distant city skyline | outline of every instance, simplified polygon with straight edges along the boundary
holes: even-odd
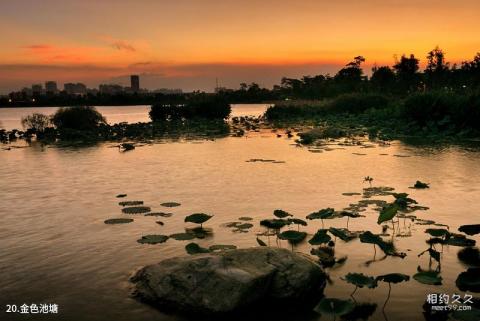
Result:
[[[127,87],[131,73],[141,75],[143,88],[181,88],[186,91],[198,90],[213,91],[217,77],[221,86],[237,88],[241,82],[256,82],[267,88],[279,83],[282,76],[293,77],[328,73],[333,74],[355,56],[362,55],[367,59],[364,68],[367,72],[374,65],[393,65],[395,55],[414,53],[424,66],[426,53],[437,45],[445,50],[447,60],[454,63],[472,59],[480,49],[480,39],[477,35],[480,25],[480,2],[473,0],[441,1],[387,0],[345,0],[336,2],[323,0],[243,1],[186,0],[171,2],[145,0],[103,1],[44,0],[18,0],[0,2],[0,44],[0,93],[4,94],[22,87],[55,79],[59,83],[80,82],[92,87],[115,81]]]
[[[96,87],[90,87],[83,83],[79,82],[72,82],[64,83],[63,88],[54,80],[45,81],[44,84],[40,83],[35,83],[30,86],[26,86],[12,90],[9,94],[11,100],[23,101],[27,98],[30,99],[36,95],[57,95],[65,93],[69,95],[105,94],[112,95],[123,93],[131,94],[140,93],[160,93],[179,94],[183,92],[181,88],[156,88],[151,90],[140,87],[141,77],[138,75],[129,75],[130,82],[130,86],[123,86],[117,83],[106,83],[100,84]]]

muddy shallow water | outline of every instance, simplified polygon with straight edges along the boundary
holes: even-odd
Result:
[[[169,240],[163,244],[149,245],[135,242],[143,235],[179,233],[194,225],[183,222],[185,216],[195,212],[206,212],[215,216],[204,225],[213,229],[213,236],[196,242],[205,247],[215,244],[233,244],[239,247],[257,246],[256,235],[265,231],[259,224],[260,219],[272,217],[273,210],[282,209],[304,219],[307,214],[328,207],[341,209],[362,199],[362,195],[344,196],[345,192],[361,192],[369,184],[362,182],[365,176],[373,176],[372,186],[391,186],[398,192],[406,192],[421,205],[430,207],[428,211],[415,211],[413,215],[448,225],[455,233],[459,225],[479,223],[480,149],[473,147],[440,147],[407,145],[396,141],[391,146],[367,148],[332,145],[318,154],[294,145],[294,140],[265,131],[241,137],[230,137],[209,141],[180,141],[146,145],[122,154],[109,143],[80,148],[41,147],[39,143],[27,148],[0,150],[0,166],[2,217],[0,228],[0,302],[3,310],[6,304],[56,303],[60,306],[57,320],[178,320],[182,318],[160,312],[129,297],[130,285],[127,278],[139,267],[176,255],[186,255],[184,247],[189,241]],[[366,266],[365,262],[373,258],[373,247],[356,240],[346,243],[337,239],[336,256],[349,256],[345,264],[329,271],[333,284],[327,286],[326,296],[347,299],[354,287],[339,279],[349,272],[361,272],[373,276],[394,272],[415,275],[418,266],[428,268],[428,256],[416,257],[427,248],[425,228],[433,227],[400,222],[401,232],[412,236],[395,238],[395,244],[400,251],[407,253],[405,258],[390,257]],[[355,296],[358,302],[371,302],[379,305],[371,320],[423,320],[422,307],[428,293],[465,294],[455,287],[456,276],[467,268],[456,259],[460,247],[444,246],[441,270],[444,285],[432,286],[421,284],[414,280],[392,286],[392,295],[383,315],[381,308],[389,287],[383,282],[375,289],[358,289]],[[118,201],[141,200],[153,210],[174,213],[169,218],[122,214]],[[378,212],[369,206],[364,218],[350,219],[349,230],[370,230],[375,233],[381,233],[381,226],[377,225]],[[223,225],[243,216],[252,217],[254,226],[248,233],[236,233]],[[51,316],[24,316],[17,314],[4,314],[7,320],[48,320]],[[134,223],[107,226],[103,220],[122,217],[134,218]],[[417,180],[429,182],[432,188],[424,190],[408,189]],[[346,219],[325,220],[325,227],[345,227]],[[320,221],[311,221],[305,230],[311,235],[322,226]],[[164,208],[159,203],[172,201],[181,203],[180,207]],[[306,241],[294,249],[308,253],[311,247]],[[246,162],[254,158],[275,160],[283,162]],[[114,197],[122,192],[129,195],[123,199]],[[329,320],[333,318],[317,316],[312,319]],[[163,221],[165,226],[156,225],[157,219]],[[373,197],[392,201],[392,197]],[[270,238],[270,245],[276,246],[274,238]],[[291,248],[283,240],[281,246]]]

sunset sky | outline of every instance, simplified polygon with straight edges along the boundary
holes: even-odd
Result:
[[[212,91],[217,77],[222,86],[237,87],[240,82],[257,82],[269,88],[284,76],[296,77],[328,72],[332,74],[357,54],[367,58],[366,70],[374,64],[392,64],[396,55],[415,53],[424,62],[427,51],[438,45],[446,51],[448,61],[457,62],[472,58],[480,49],[480,1],[476,0],[335,0],[280,0],[244,1],[180,0],[171,1],[139,0],[85,0],[79,1],[61,0],[0,0],[0,94],[45,80],[56,80],[62,89],[64,82],[83,82],[92,87],[102,83],[119,83],[127,85],[126,76],[133,73],[141,74],[141,86],[151,89],[164,87]]]

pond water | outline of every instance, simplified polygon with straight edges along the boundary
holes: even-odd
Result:
[[[83,148],[45,146],[35,143],[26,148],[0,149],[0,164],[2,219],[0,226],[0,304],[57,303],[59,308],[58,320],[166,320],[184,320],[177,316],[162,313],[129,297],[130,289],[129,276],[138,268],[172,256],[186,255],[184,247],[189,241],[169,240],[163,244],[149,245],[135,242],[144,234],[175,234],[193,225],[183,222],[186,215],[196,212],[210,213],[215,216],[204,225],[213,229],[213,237],[194,241],[204,247],[216,244],[234,244],[241,248],[257,246],[256,234],[266,231],[258,225],[261,219],[272,217],[273,209],[283,209],[303,219],[310,213],[326,207],[341,209],[362,199],[362,195],[344,196],[344,192],[360,192],[369,185],[363,182],[365,176],[373,176],[372,186],[389,186],[406,193],[430,210],[413,212],[417,217],[448,225],[454,233],[461,224],[479,224],[480,201],[480,148],[416,146],[393,141],[390,146],[373,148],[331,146],[320,153],[313,153],[306,148],[294,146],[294,138],[278,137],[270,131],[262,131],[242,137],[229,137],[213,140],[177,141],[146,145],[122,154],[111,142]],[[349,256],[344,265],[328,270],[333,283],[326,287],[326,296],[347,299],[354,287],[339,279],[349,272],[360,272],[374,276],[395,272],[414,275],[418,266],[428,269],[428,255],[416,256],[427,248],[425,228],[432,227],[401,221],[399,227],[404,237],[397,236],[394,240],[398,249],[408,255],[404,258],[390,257],[366,266],[365,262],[373,258],[373,246],[356,240],[346,243],[337,239],[336,256]],[[467,268],[456,259],[460,247],[443,246],[441,272],[444,285],[434,286],[425,285],[413,280],[392,286],[391,299],[382,314],[382,307],[389,288],[384,282],[375,289],[358,289],[355,296],[358,302],[376,303],[379,307],[369,320],[423,320],[422,307],[428,293],[465,294],[455,287],[456,276]],[[122,214],[118,201],[141,200],[154,211],[172,212],[174,216],[163,218]],[[376,224],[378,213],[370,206],[362,218],[350,219],[349,229],[381,233],[382,227]],[[243,216],[252,217],[254,226],[248,233],[236,233],[223,225]],[[131,224],[107,225],[103,220],[123,217],[134,218]],[[308,239],[323,225],[316,219],[303,229],[309,233]],[[324,220],[325,227],[345,227],[346,219]],[[408,189],[417,180],[431,183],[431,188],[424,190]],[[1,320],[28,320],[28,316],[4,313]],[[135,120],[131,107],[104,107],[128,109],[128,121],[146,121],[145,114]],[[294,248],[307,254],[312,247],[306,242]],[[180,202],[181,206],[173,208],[161,207],[161,202]],[[284,161],[280,163],[246,161],[254,158]],[[51,315],[34,315],[31,320],[51,320]],[[332,317],[318,315],[311,320],[332,320]],[[248,107],[250,113],[266,106]],[[125,199],[117,199],[116,194],[129,194]],[[160,219],[166,224],[162,227],[154,222]],[[374,197],[391,201],[392,196]],[[281,247],[290,248],[286,241],[281,241]],[[270,238],[270,245],[276,246],[274,238]],[[377,247],[377,259],[382,256]],[[266,243],[268,237],[260,236]],[[134,109],[136,113],[144,108]]]
[[[144,105],[139,105],[137,106],[96,106],[97,110],[106,118],[108,123],[111,124],[123,122],[131,123],[142,122],[149,122],[150,120],[148,113],[150,109],[150,106]],[[3,128],[7,130],[18,129],[23,129],[21,123],[21,118],[34,113],[41,113],[47,115],[52,115],[60,107],[26,107],[8,108],[0,107],[0,129]],[[241,115],[258,116],[264,112],[269,105],[263,104],[232,104],[232,117]]]

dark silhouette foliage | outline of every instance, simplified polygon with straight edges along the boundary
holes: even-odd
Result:
[[[24,128],[28,130],[32,130],[35,133],[42,133],[44,132],[46,128],[50,127],[51,123],[51,120],[49,116],[39,113],[34,113],[32,114],[21,118],[21,123]]]
[[[106,124],[106,119],[97,111],[95,107],[87,106],[77,106],[73,107],[63,107],[57,110],[55,114],[52,117],[52,121],[55,126],[58,130],[70,129],[82,131],[90,131],[95,129],[102,124]]]
[[[229,117],[231,110],[230,104],[220,95],[197,94],[190,97],[182,104],[168,104],[160,103],[152,105],[149,114],[152,121],[163,121],[187,119],[202,118],[214,120],[215,119],[225,119]]]

